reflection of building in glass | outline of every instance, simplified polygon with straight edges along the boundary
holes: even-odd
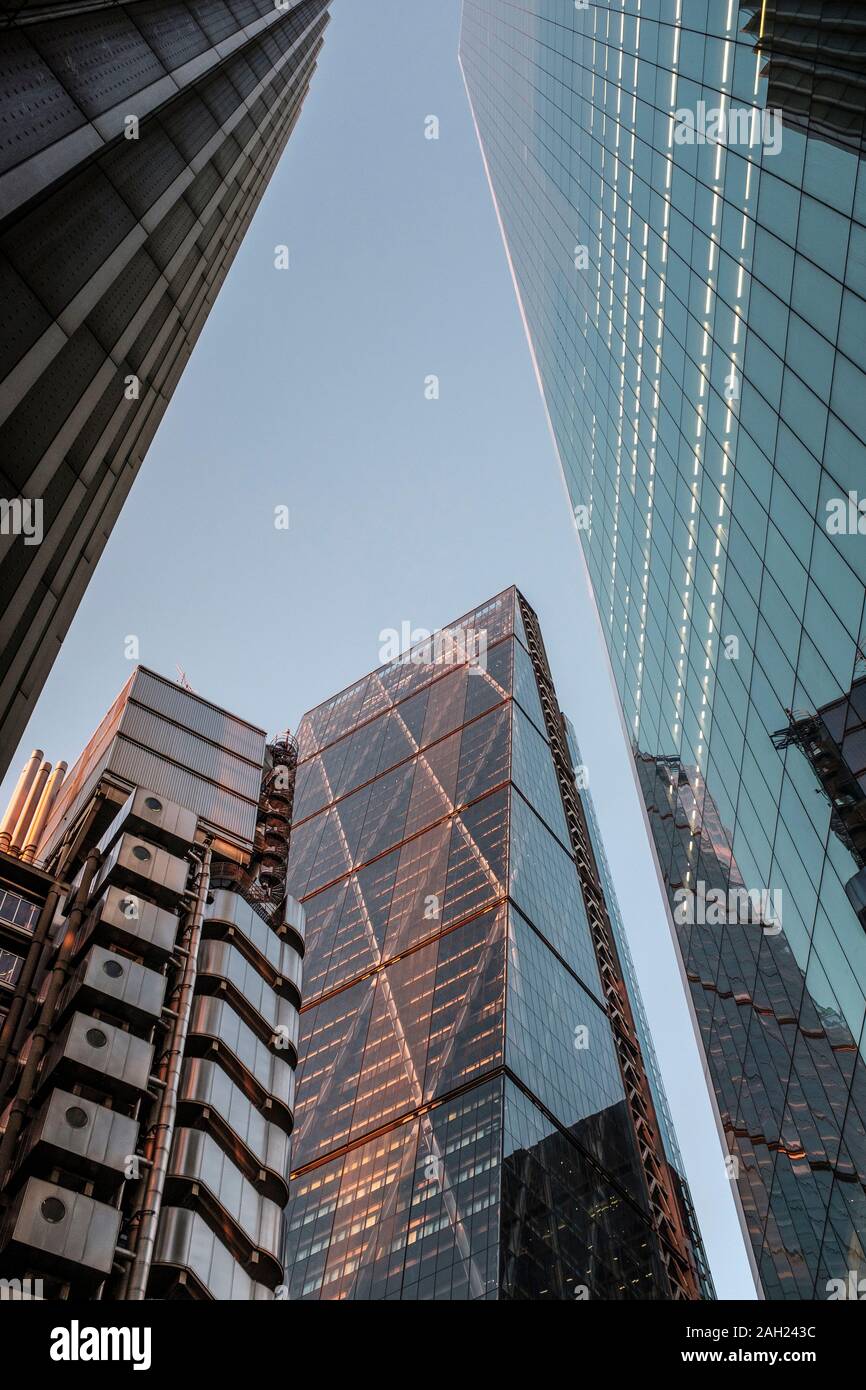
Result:
[[[0,42],[0,296],[4,326],[0,375],[0,498],[39,506],[38,544],[33,543],[35,515],[26,517],[27,533],[10,536],[4,512],[0,564],[4,609],[0,626],[0,771],[5,771],[133,481],[294,127],[315,70],[328,18],[328,0],[82,0],[56,3],[5,3]]]
[[[39,790],[40,753],[30,759],[1,826],[10,848],[0,860],[0,1277],[42,1281],[46,1299],[276,1299],[283,1279],[283,1211],[288,1193],[303,946],[303,911],[285,889],[296,748],[287,735],[268,743],[262,731],[140,666],[130,678],[63,784]],[[35,841],[42,863],[29,862],[20,848]]]
[[[801,749],[811,764],[831,808],[831,827],[859,867],[858,871],[846,885],[848,896],[866,927],[866,676],[861,675],[852,685],[847,695],[824,706],[815,713],[790,714],[788,726],[776,735],[775,741],[780,750],[793,745]]]
[[[732,982],[704,936],[688,972],[745,998],[738,1026],[718,1001],[707,1022],[719,1108],[738,1133],[767,1137],[762,1160],[739,1185],[756,1270],[768,1298],[826,1296],[827,1280],[846,1277],[866,1240],[865,1098],[847,1047],[863,1047],[866,1016],[866,935],[845,889],[860,868],[799,749],[773,746],[790,709],[821,710],[848,696],[863,641],[866,547],[857,527],[828,531],[828,504],[863,490],[866,458],[866,182],[859,131],[863,116],[862,7],[829,4],[693,5],[686,0],[600,0],[584,8],[464,0],[461,61],[529,338],[629,734],[638,749],[669,753],[677,791],[671,804],[660,769],[638,765],[639,779],[657,807],[656,844],[672,894],[687,883],[690,839],[700,846],[702,880],[725,886],[736,864],[745,891],[783,896],[783,933],[739,931],[744,981]],[[726,113],[725,140],[682,140],[683,114]],[[782,140],[748,139],[750,111],[782,106]],[[817,1081],[809,1054],[821,1020],[844,1020],[822,1060]],[[779,1031],[760,1010],[778,1002]],[[772,1033],[772,1073],[761,1059]]]
[[[764,58],[763,76],[767,85],[766,106],[781,109],[786,123],[804,128],[812,136],[836,140],[858,152],[862,150],[866,116],[866,18],[862,7],[839,0],[810,0],[805,6],[801,0],[741,0],[742,8],[750,17],[743,29],[754,38],[756,51]]]
[[[304,905],[308,926],[295,1162],[289,1210],[287,1276],[292,1297],[312,1299],[568,1298],[580,1291],[610,1299],[696,1297],[709,1291],[693,1249],[684,1201],[668,1164],[600,881],[534,613],[516,591],[509,589],[455,626],[485,632],[486,658],[478,664],[397,659],[307,714],[302,720],[288,885]]]
[[[798,1237],[797,1226],[782,1223],[780,1213],[801,1208],[800,1193],[806,1180],[821,1188],[833,1184],[842,1196],[831,1209],[834,1239],[846,1243],[849,1268],[866,1275],[863,1190],[866,1179],[866,1128],[849,1120],[842,1136],[850,1095],[866,1091],[866,1067],[850,1029],[834,1005],[809,996],[803,973],[784,934],[765,928],[760,919],[719,925],[676,923],[677,941],[690,988],[694,1012],[716,1092],[727,1150],[736,1160],[735,1173],[749,1230],[762,1229],[769,1248],[779,1250]],[[696,815],[696,772],[666,758],[656,759],[640,752],[636,759],[664,883],[671,894],[701,882],[722,890],[745,886],[719,815],[704,785],[698,791],[702,814]],[[776,1200],[770,1207],[766,1196],[771,1189]]]
[[[637,1033],[657,1116],[672,1183],[680,1196],[686,1222],[692,1234],[694,1251],[697,1258],[705,1260],[701,1238],[684,1173],[684,1165],[677,1140],[645,1011],[609,865],[604,847],[591,793],[585,789],[582,799],[592,846],[626,987],[633,1011]],[[583,766],[575,732],[567,717],[565,724],[573,765],[578,768]],[[709,1287],[709,1272],[705,1267],[703,1273]]]

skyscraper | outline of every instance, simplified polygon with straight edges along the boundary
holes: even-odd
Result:
[[[304,910],[284,891],[296,748],[287,735],[267,742],[262,731],[140,666],[132,675],[52,801],[41,792],[29,814],[44,817],[40,833],[25,826],[0,856],[0,1266],[3,1292],[48,1299],[159,1299],[272,1300],[283,1296],[283,1211],[288,1193],[303,954]],[[38,866],[14,850],[16,837],[24,845],[38,838]]]
[[[0,773],[5,770],[157,427],[302,108],[328,23],[328,0],[132,0],[128,3],[44,6],[26,2],[6,8],[0,31],[0,294],[3,348],[0,360],[0,586],[5,597],[0,630]]]
[[[638,1030],[535,613],[512,588],[311,711],[302,720],[287,887],[305,906],[307,932],[296,1131],[286,1274],[290,1297],[301,1299],[675,1299],[712,1295],[681,1177],[672,1168],[638,1039]]]
[[[662,877],[674,907],[702,904],[708,891],[751,904],[742,916],[677,922],[677,937],[758,1277],[768,1298],[826,1298],[830,1280],[866,1274],[866,1074],[863,1063],[866,969],[857,820],[863,773],[861,700],[866,526],[857,494],[866,473],[866,195],[862,10],[855,6],[656,0],[514,6],[465,0],[460,58],[487,170],[642,789]]]

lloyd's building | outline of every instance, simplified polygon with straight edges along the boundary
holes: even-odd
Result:
[[[28,761],[0,827],[0,1268],[3,1294],[69,1300],[201,1299],[270,1301],[284,1297],[284,1215],[290,1170],[304,938],[304,910],[285,890],[296,747],[287,735],[268,740],[261,729],[140,666],[132,675],[65,779],[53,779],[38,756]]]

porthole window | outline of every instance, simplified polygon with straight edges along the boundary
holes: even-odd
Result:
[[[123,968],[119,962],[115,960],[108,960],[103,963],[103,970],[106,975],[112,978],[120,978],[123,974]]]
[[[150,851],[142,845],[134,845],[132,853],[135,858],[141,861],[147,861],[152,857]]]
[[[65,1117],[68,1123],[72,1128],[81,1129],[85,1127],[88,1123],[89,1118],[86,1111],[82,1108],[78,1106],[69,1106],[65,1113]]]
[[[53,1196],[47,1198],[42,1202],[40,1210],[43,1217],[46,1221],[52,1224],[58,1223],[64,1219],[66,1215],[66,1206],[61,1200]]]
[[[163,805],[155,796],[149,796],[145,798],[145,806],[152,811],[160,811],[163,809]]]
[[[106,1034],[103,1030],[96,1028],[87,1029],[86,1038],[89,1045],[95,1048],[102,1048],[107,1044],[108,1038]]]

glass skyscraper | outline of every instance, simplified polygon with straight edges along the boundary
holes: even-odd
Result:
[[[863,161],[866,15],[859,5],[726,0],[464,1],[461,62],[533,355],[593,589],[662,875],[674,906],[677,936],[759,1280],[768,1298],[826,1298],[829,1280],[866,1275],[866,1071],[863,1066],[866,896],[863,890],[864,717],[863,648],[866,513],[857,496],[866,478],[866,178]],[[701,920],[709,891],[728,896],[723,920]],[[732,898],[751,907],[732,915]]]
[[[0,524],[0,773],[5,772],[130,488],[297,120],[314,74],[329,18],[328,0],[129,0],[124,5],[93,0],[54,5],[25,2],[3,6],[0,61]]]
[[[648,1076],[591,830],[578,787],[535,613],[512,588],[313,710],[302,719],[287,886],[304,904],[306,919],[305,983],[286,1268],[289,1297],[300,1299],[668,1299],[712,1296],[688,1197],[667,1141],[656,1079]]]

